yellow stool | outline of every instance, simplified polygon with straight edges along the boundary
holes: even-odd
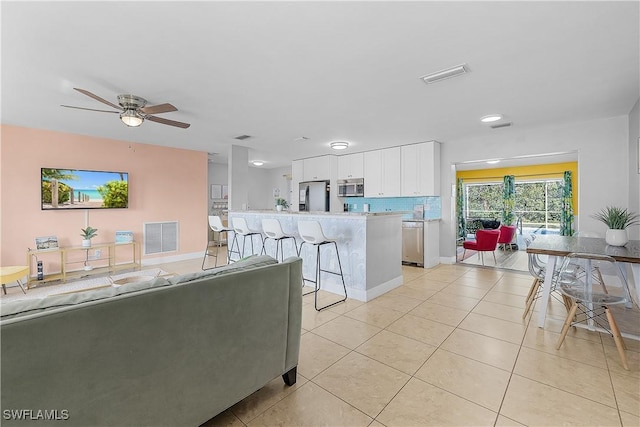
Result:
[[[5,295],[6,293],[6,284],[11,282],[16,281],[24,293],[26,294],[26,291],[23,285],[20,281],[20,279],[29,274],[29,266],[9,266],[7,267],[0,267],[0,281]]]

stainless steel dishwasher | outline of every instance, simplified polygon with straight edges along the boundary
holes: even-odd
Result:
[[[403,263],[409,263],[416,264],[420,266],[424,265],[424,221],[415,221],[407,220],[402,222],[402,259]]]

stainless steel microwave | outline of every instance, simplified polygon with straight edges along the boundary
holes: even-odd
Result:
[[[359,179],[338,180],[338,196],[343,197],[364,197],[364,179],[361,178]]]

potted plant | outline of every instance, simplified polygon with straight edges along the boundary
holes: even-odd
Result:
[[[286,199],[282,198],[276,198],[276,210],[279,211],[283,211],[281,210],[286,209],[290,206],[289,205]]]
[[[638,214],[628,211],[627,209],[613,206],[608,206],[592,216],[594,218],[606,224],[609,228],[606,233],[605,238],[606,243],[613,246],[623,246],[628,242],[627,227],[640,223]]]
[[[82,243],[82,247],[91,247],[91,239],[96,236],[97,236],[97,229],[90,227],[92,226],[88,226],[84,229],[81,229],[82,233],[81,234],[82,239],[83,237]]]

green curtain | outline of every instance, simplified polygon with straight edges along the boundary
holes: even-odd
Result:
[[[574,217],[572,203],[572,171],[565,171],[563,175],[562,200],[562,206],[560,230],[562,236],[569,236],[573,235],[573,227]]]
[[[515,176],[511,175],[506,175],[503,179],[504,184],[503,193],[503,208],[502,223],[506,225],[511,225],[514,223],[515,215],[514,211],[515,205]]]
[[[466,228],[464,210],[464,196],[463,179],[459,178],[457,181],[456,200],[456,208],[458,227],[458,237],[466,238]]]

